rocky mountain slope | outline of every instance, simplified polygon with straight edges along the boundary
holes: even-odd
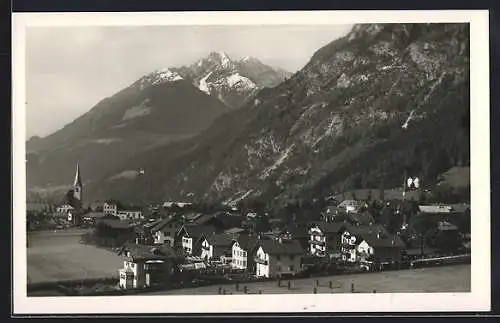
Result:
[[[257,59],[247,56],[239,60],[232,60],[225,52],[212,52],[206,57],[191,65],[175,69],[183,78],[191,80],[194,85],[207,94],[216,97],[229,106],[235,108],[241,107],[244,103],[261,89],[265,87],[269,88],[274,87],[282,82],[292,74],[278,68],[274,68],[264,64]]]
[[[97,186],[87,188],[97,196],[111,196],[127,199],[190,199],[235,202],[244,198],[259,198],[274,205],[326,196],[342,190],[377,187],[382,183],[387,187],[401,185],[404,172],[419,176],[426,185],[432,183],[438,175],[454,166],[467,166],[470,160],[468,116],[469,112],[469,27],[465,24],[371,24],[354,26],[350,33],[318,50],[303,69],[275,88],[262,90],[240,109],[224,115],[200,135],[171,145],[157,148],[126,161],[113,173],[106,174]],[[112,180],[114,174],[142,166],[146,173],[137,180]]]

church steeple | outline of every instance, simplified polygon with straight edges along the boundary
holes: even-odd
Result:
[[[79,163],[77,163],[76,170],[75,178],[73,186],[74,186],[74,198],[82,202],[82,183],[79,165]]]

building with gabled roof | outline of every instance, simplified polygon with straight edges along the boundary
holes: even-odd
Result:
[[[256,270],[256,276],[261,277],[277,277],[294,276],[301,271],[301,262],[304,252],[300,244],[297,240],[279,239],[267,239],[263,240],[259,240],[256,244],[256,252],[255,256]]]

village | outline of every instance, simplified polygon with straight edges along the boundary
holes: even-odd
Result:
[[[80,238],[79,243],[111,251],[123,258],[123,266],[116,269],[116,280],[112,280],[112,290],[117,293],[121,292],[172,289],[229,283],[235,283],[238,290],[240,283],[273,279],[289,288],[295,279],[356,273],[403,269],[457,263],[470,263],[470,204],[423,203],[418,181],[409,181],[400,198],[376,196],[371,192],[363,197],[339,195],[324,199],[315,217],[302,217],[300,207],[290,208],[290,212],[276,216],[263,208],[242,203],[235,205],[216,204],[212,205],[170,201],[139,207],[111,199],[84,207],[82,196],[82,183],[78,166],[74,186],[61,204],[54,206],[28,204],[27,217],[27,233],[39,230],[54,230],[55,234],[77,228],[87,230]],[[225,293],[225,289],[219,287],[218,294]],[[27,243],[30,248],[29,233]]]

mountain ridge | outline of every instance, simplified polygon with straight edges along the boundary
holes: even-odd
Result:
[[[179,147],[168,147],[182,152],[172,159],[163,156],[162,147],[150,154],[162,160],[162,167],[150,165],[151,175],[145,176],[142,183],[120,182],[118,191],[110,189],[104,178],[100,183],[100,193],[130,198],[130,192],[139,190],[152,199],[186,199],[187,195],[202,200],[216,200],[229,203],[237,201],[243,197],[262,199],[267,202],[279,204],[299,199],[310,200],[353,188],[378,187],[382,181],[389,186],[399,186],[404,173],[418,174],[426,184],[432,183],[437,175],[456,165],[466,165],[470,162],[469,131],[461,123],[462,117],[469,112],[468,45],[469,30],[466,24],[372,24],[355,26],[345,37],[336,40],[316,51],[304,68],[274,88],[262,90],[239,110],[223,116],[200,136],[182,142]],[[138,166],[152,157],[143,156],[129,161],[129,165]]]

